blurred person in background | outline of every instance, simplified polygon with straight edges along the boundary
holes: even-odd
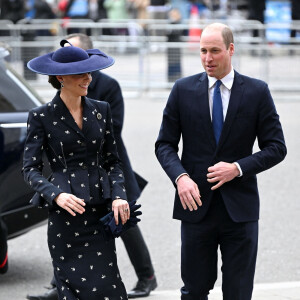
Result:
[[[89,87],[87,96],[91,98],[108,102],[110,105],[112,113],[114,133],[117,146],[118,153],[121,161],[125,179],[125,185],[127,196],[130,201],[136,200],[140,197],[143,190],[148,182],[133,170],[122,137],[122,133],[124,117],[124,101],[121,89],[119,83],[113,78],[100,71],[92,72],[93,80]],[[157,282],[149,251],[138,225],[124,232],[121,237],[138,278],[138,282],[133,290],[128,292],[128,298],[144,297],[149,295],[151,291],[157,287]],[[94,47],[91,38],[83,34],[75,34],[65,37],[69,42],[75,46],[80,47],[86,50]]]
[[[14,23],[24,18],[25,10],[25,1],[23,0],[1,0],[0,5],[0,19],[10,20]]]
[[[46,1],[48,0],[35,0],[34,6],[35,10],[35,14],[34,18],[37,19],[43,20],[48,19],[54,19],[56,18],[56,14],[55,14],[53,9],[51,5]],[[52,31],[48,29],[38,29],[36,33],[38,37],[39,36],[50,36],[52,35]]]
[[[143,20],[145,20],[149,18],[147,9],[150,3],[150,0],[127,0],[128,5],[130,13],[132,19]],[[145,24],[142,23],[144,22],[140,22],[139,24],[144,27]]]
[[[167,48],[168,71],[168,81],[170,82],[174,82],[182,76],[181,59],[181,49],[182,48],[173,46]],[[166,33],[168,40],[168,42],[173,43],[177,43],[181,42],[181,37],[183,33],[183,30],[177,29],[169,29]],[[177,8],[172,8],[169,12],[169,20],[171,24],[180,24],[181,20],[181,14],[179,9]]]
[[[256,20],[264,24],[265,19],[264,15],[266,7],[266,0],[248,0],[248,19],[251,20]],[[260,33],[258,29],[254,29],[253,32],[253,37],[259,37],[260,35]]]
[[[73,19],[83,19],[88,18],[89,14],[89,1],[87,0],[71,0],[69,1],[68,1],[65,12],[65,16],[70,18]]]
[[[56,18],[56,14],[54,12],[51,5],[46,1],[48,0],[35,0],[34,4],[35,12],[35,16],[33,16],[37,19],[52,19]]]
[[[106,10],[107,16],[109,20],[113,21],[124,20],[129,19],[129,15],[128,11],[127,0],[104,0],[104,1],[103,5]],[[127,36],[129,33],[127,28],[123,28],[117,27],[119,28],[111,28],[110,32],[114,35]]]
[[[127,7],[127,0],[105,0],[104,2],[104,6],[106,9],[107,15],[109,20],[121,20],[128,19],[129,17]]]
[[[58,7],[58,14],[59,14],[61,18],[65,20],[62,26],[67,28],[67,33],[69,34],[74,33],[79,31],[79,29],[77,28],[72,27],[68,28],[68,24],[70,19],[85,19],[89,18],[89,14],[90,10],[89,0],[60,0],[57,7]],[[88,28],[86,32],[90,32]]]

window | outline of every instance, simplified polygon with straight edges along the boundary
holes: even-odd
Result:
[[[0,63],[0,112],[18,112],[27,111],[41,104],[38,96],[22,78],[15,72],[9,67],[8,63],[4,64]]]

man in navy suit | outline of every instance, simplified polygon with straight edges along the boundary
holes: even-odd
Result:
[[[252,296],[257,251],[258,235],[259,199],[256,174],[272,167],[284,159],[286,152],[284,137],[278,115],[267,84],[262,81],[241,75],[233,69],[231,61],[234,50],[233,34],[229,27],[223,24],[216,23],[208,25],[203,31],[200,41],[200,56],[205,72],[181,79],[176,82],[171,92],[163,114],[163,119],[155,149],[158,160],[176,188],[173,217],[181,221],[181,274],[184,285],[181,289],[181,300],[207,300],[209,291],[213,289],[217,276],[218,246],[222,255],[222,268],[223,278],[222,287],[224,300],[249,300]],[[178,155],[178,145],[181,138],[183,145],[181,159]],[[256,138],[260,150],[254,154],[252,150]]]
[[[122,132],[124,116],[124,102],[121,89],[119,83],[113,78],[101,72],[97,71],[92,73],[92,81],[89,87],[87,96],[93,99],[97,99],[108,102],[111,108],[113,121],[114,135],[116,142],[119,156],[122,163],[122,168],[124,173],[126,193],[129,201],[137,200],[140,196],[143,189],[148,182],[133,171],[122,137]],[[121,238],[123,242],[138,279],[136,286],[130,291],[128,291],[128,298],[136,298],[149,296],[150,292],[157,287],[157,282],[149,251],[138,224],[121,235]],[[76,46],[85,48],[89,45],[83,45],[84,35],[80,34],[72,34],[68,40]],[[77,43],[81,40],[80,44]]]

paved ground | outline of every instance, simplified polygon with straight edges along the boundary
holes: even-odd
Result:
[[[253,296],[253,300],[300,300],[300,282],[289,282],[287,283],[260,284],[255,285],[254,290]],[[180,299],[180,293],[177,291],[154,291],[148,299],[151,300],[169,300]],[[209,300],[221,300],[222,298],[221,287],[216,287],[209,296]]]

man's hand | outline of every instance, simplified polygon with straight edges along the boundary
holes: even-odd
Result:
[[[199,190],[197,184],[187,175],[183,175],[178,179],[177,184],[177,188],[178,192],[181,202],[182,205],[185,210],[188,208],[190,211],[197,210],[198,208],[197,204],[200,206],[202,206],[201,198]]]
[[[236,177],[240,174],[238,169],[236,165],[232,163],[220,162],[213,166],[208,168],[207,181],[210,183],[218,183],[210,189],[214,190],[218,188],[228,181],[230,181]]]

